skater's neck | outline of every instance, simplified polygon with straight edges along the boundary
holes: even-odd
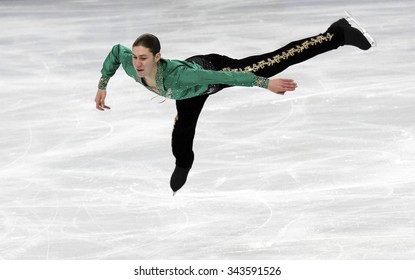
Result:
[[[144,79],[147,85],[151,86],[156,85],[157,66],[157,64],[156,64],[148,75],[144,77]]]

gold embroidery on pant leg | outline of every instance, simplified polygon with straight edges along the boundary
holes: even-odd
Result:
[[[316,46],[325,42],[331,41],[334,35],[329,33],[325,35],[320,35],[312,38],[303,42],[302,44],[288,50],[271,58],[268,58],[267,61],[263,60],[256,63],[251,66],[248,66],[243,69],[239,68],[235,68],[233,69],[229,67],[221,69],[223,71],[246,72],[256,72],[261,69],[264,69],[265,67],[275,65],[273,64],[278,63],[296,55],[296,54],[301,53],[305,50],[312,46]]]

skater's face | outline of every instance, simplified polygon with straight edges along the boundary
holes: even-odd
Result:
[[[157,68],[157,63],[160,59],[161,55],[158,53],[154,55],[149,48],[147,48],[143,46],[135,46],[132,50],[133,55],[132,56],[133,64],[139,77],[143,78],[145,77],[149,77],[153,75],[155,75]]]

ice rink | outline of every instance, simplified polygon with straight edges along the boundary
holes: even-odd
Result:
[[[280,259],[284,260],[415,259],[415,72],[414,1],[316,0],[282,1],[278,0],[180,1],[157,0],[123,1],[100,0],[58,1],[1,0],[0,5],[0,105],[0,259],[11,260],[56,259],[61,260],[82,259],[167,259]],[[113,109],[105,112],[96,110],[94,101],[102,63],[113,45],[120,43],[129,47],[141,33],[154,33],[161,39],[163,58],[184,59],[195,54],[218,53],[238,58],[272,51],[292,41],[324,32],[331,23],[344,16],[343,10],[350,10],[376,39],[379,46],[366,52],[352,47],[344,47],[288,69],[277,76],[295,79],[300,87],[294,92],[281,97],[261,88],[230,88],[210,97],[200,117],[195,142],[196,160],[185,186],[174,198],[168,184],[175,163],[170,145],[173,122],[176,112],[174,101],[157,97],[127,76],[121,68],[108,84],[107,104]]]

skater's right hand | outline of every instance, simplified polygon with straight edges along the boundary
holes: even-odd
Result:
[[[268,89],[273,92],[279,94],[283,95],[288,91],[293,91],[297,88],[297,84],[294,80],[290,79],[280,78],[274,78],[276,79],[271,79],[269,80]]]
[[[110,107],[105,105],[106,91],[105,89],[98,89],[95,100],[96,104],[96,109],[103,111],[106,109],[110,109]]]

